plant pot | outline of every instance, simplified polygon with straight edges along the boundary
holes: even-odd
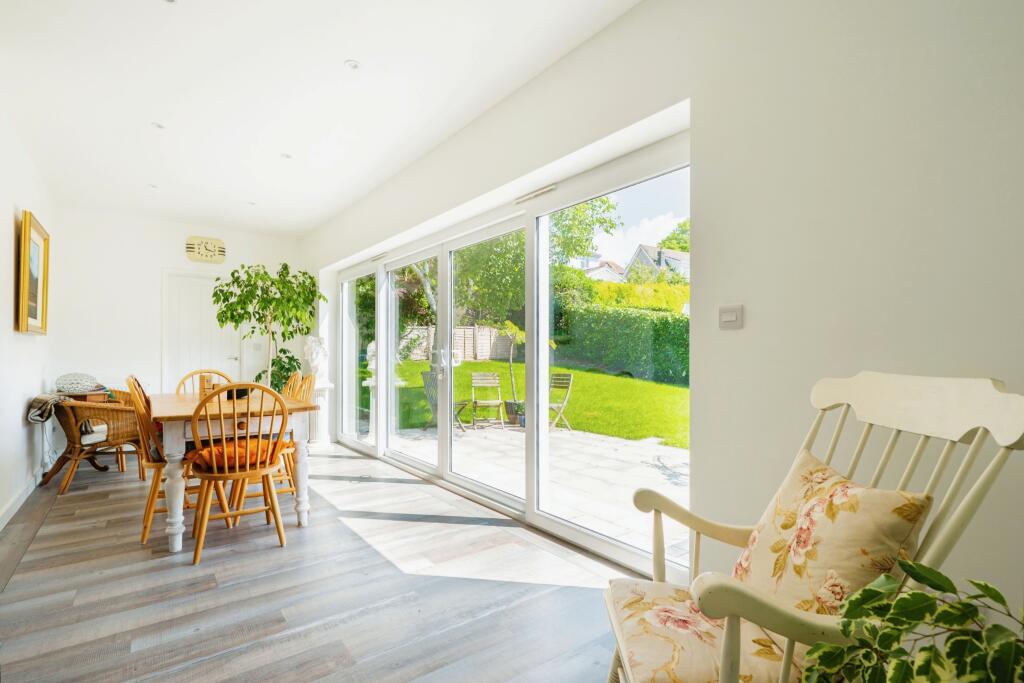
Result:
[[[526,424],[526,416],[524,415],[519,415],[517,416],[518,418],[519,426],[525,428]]]
[[[504,407],[506,418],[510,420],[510,421],[514,420],[517,413],[516,408],[516,402],[511,400],[504,400]]]

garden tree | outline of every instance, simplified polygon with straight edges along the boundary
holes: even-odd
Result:
[[[672,232],[660,241],[658,246],[665,249],[671,249],[686,252],[690,252],[690,217],[683,221],[679,222]]]
[[[461,249],[454,255],[453,287],[454,288],[455,325],[491,324],[495,325],[508,318],[514,318],[522,322],[525,305],[525,233],[521,229],[493,239]]]
[[[550,259],[553,264],[569,264],[573,259],[593,253],[596,248],[594,238],[599,230],[609,235],[622,226],[622,222],[618,214],[617,205],[609,196],[602,196],[554,212],[550,217]]]
[[[453,282],[457,324],[498,324],[507,319],[522,321],[525,304],[525,232],[516,231],[500,237],[461,249],[455,255],[455,271]],[[596,247],[594,240],[599,231],[609,234],[622,226],[616,203],[606,196],[594,199],[554,212],[550,218],[550,251],[552,287],[557,309],[561,300],[569,298],[591,301],[595,295],[592,282],[579,270],[567,265],[573,260],[593,253]],[[403,325],[436,325],[436,264],[429,259],[398,270],[395,276]]]
[[[526,340],[526,332],[510,320],[506,320],[501,326],[500,331],[509,338],[510,342],[508,360],[508,364],[511,387],[514,402],[518,403],[519,401],[513,363],[516,354],[516,350],[519,345],[525,344]],[[557,345],[554,341],[549,339],[548,343],[551,349],[555,349]]]
[[[627,280],[628,283],[640,285],[656,282],[659,273],[657,268],[641,263],[637,263],[628,271]]]
[[[297,336],[311,334],[316,317],[317,302],[328,301],[319,290],[317,280],[312,274],[302,271],[292,273],[288,264],[281,264],[275,276],[262,265],[247,266],[243,264],[232,272],[226,280],[218,277],[212,295],[213,302],[217,308],[217,320],[221,327],[231,324],[235,329],[245,326],[244,339],[259,334],[268,336],[268,357],[266,375],[275,391],[283,386],[288,374],[295,371],[300,364],[297,358],[285,349],[278,350],[278,340],[287,341]],[[262,372],[255,377],[257,381],[264,376]]]

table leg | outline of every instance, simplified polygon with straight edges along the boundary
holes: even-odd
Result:
[[[296,447],[294,459],[295,471],[294,471],[296,491],[295,498],[295,509],[297,516],[297,523],[299,527],[308,526],[309,497],[308,490],[308,449],[309,427],[308,412],[300,412],[290,417],[290,426],[293,431],[293,437]]]
[[[184,499],[186,483],[183,473],[183,462],[185,446],[185,422],[164,422],[163,441],[165,456],[168,462],[163,472],[165,479],[163,486],[167,511],[166,522],[166,533],[168,537],[168,545],[170,553],[176,553],[182,551],[182,537],[185,530],[184,521]]]

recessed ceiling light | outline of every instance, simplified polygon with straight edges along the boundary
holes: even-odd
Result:
[[[158,189],[158,185],[150,183],[148,186],[149,188],[154,189]]]
[[[354,70],[358,70],[360,67],[360,62],[354,59],[347,59],[344,63],[349,69]]]
[[[156,121],[152,121],[154,122],[151,122],[151,126],[157,129],[163,130],[167,127],[161,123]]]
[[[291,154],[287,153],[281,153],[280,156],[285,159],[293,159],[293,157]]]

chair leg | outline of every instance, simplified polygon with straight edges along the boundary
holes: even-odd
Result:
[[[268,491],[268,487],[264,482],[263,491],[263,496],[264,504],[267,508],[265,514],[266,524],[269,525],[273,522],[271,509],[270,496]],[[274,490],[273,481],[271,477],[270,481],[270,485],[269,489]],[[265,475],[263,478],[265,483],[265,480],[272,475]]]
[[[162,473],[162,467],[155,474],[151,484],[144,512],[142,535],[141,536],[141,542],[144,546],[148,541],[157,500],[159,496]]]
[[[81,461],[79,457],[72,458],[58,492],[58,496],[64,494],[68,489],[72,481]]]
[[[202,502],[204,498],[206,490],[209,486],[209,482],[205,480],[202,480],[197,495],[197,502],[193,521],[192,534],[192,538],[197,538],[198,530],[200,525],[202,512]]]
[[[125,453],[123,447],[119,446],[115,448],[116,452],[116,459],[119,472],[126,472],[126,462]]]
[[[215,487],[219,505],[222,512],[226,514],[230,512],[230,507],[225,492],[224,483],[221,481],[216,481]],[[227,528],[230,529],[233,527],[233,518],[229,516],[224,518],[225,523]]]
[[[40,486],[45,486],[51,481],[70,460],[68,456],[62,453],[41,480]]]
[[[281,547],[285,547],[285,533],[280,513],[279,504],[273,480],[270,475],[263,475],[263,485],[265,494],[268,498],[276,527]]]
[[[200,562],[205,539],[212,501],[214,487],[211,482],[203,481],[205,485],[200,496],[200,504],[196,511],[199,516],[199,528],[196,540],[193,562],[197,566]]]
[[[135,452],[137,459],[137,463],[139,474],[139,479],[142,481],[146,481],[147,477],[143,459],[142,453],[140,449],[136,448]]]
[[[621,661],[620,652],[617,647],[613,656],[607,680],[610,683],[620,683],[619,670],[621,666]]]

